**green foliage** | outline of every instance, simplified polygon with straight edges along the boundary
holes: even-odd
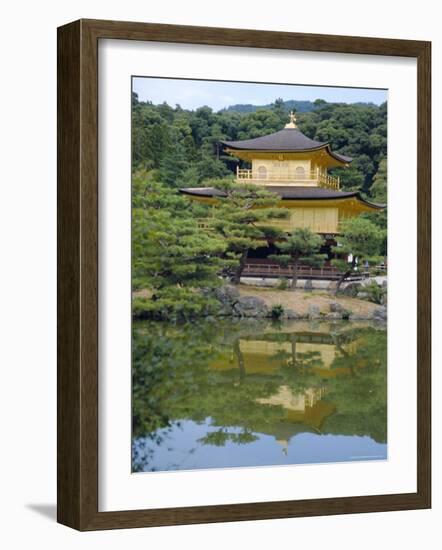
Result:
[[[367,293],[368,295],[367,299],[372,302],[379,304],[384,304],[386,299],[387,293],[387,288],[379,285],[375,281],[371,281],[370,283],[365,285],[361,291]]]
[[[199,373],[206,373],[206,363],[214,358],[213,341],[213,328],[207,323],[192,334],[194,324],[178,328],[172,323],[167,324],[156,322],[134,322],[132,341],[132,366],[133,432],[135,437],[168,426],[170,417],[176,415],[177,409],[173,396],[180,392],[186,393],[196,391],[198,387]]]
[[[351,363],[361,367],[349,377],[338,376],[334,379],[330,379],[327,400],[337,403],[337,412],[326,419],[322,429],[328,433],[351,434],[363,435],[369,433],[377,442],[387,442],[387,370],[386,366],[387,360],[387,332],[370,329],[366,329],[359,333],[358,345],[349,354],[344,351],[336,357],[333,363],[333,368],[351,367]]]
[[[160,164],[160,173],[161,181],[171,187],[179,187],[182,181],[184,173],[188,168],[188,163],[184,148],[181,143],[177,142],[173,149],[168,155],[163,158]]]
[[[375,265],[371,267],[370,268],[370,275],[373,276],[385,276],[387,275],[387,271],[385,267],[381,267],[380,265]]]
[[[285,254],[284,258],[293,258],[300,259],[303,261],[316,261],[313,257],[322,245],[323,241],[322,237],[312,231],[308,228],[295,228],[288,236],[285,240],[277,243],[277,247]],[[275,259],[279,256],[275,255]]]
[[[156,291],[152,299],[134,297],[133,302],[132,311],[134,319],[148,319],[182,321],[216,313],[219,306],[217,302],[204,294],[193,289],[169,286]]]
[[[387,203],[387,159],[383,158],[379,163],[378,170],[375,175],[373,180],[373,184],[370,191],[371,196],[374,201],[380,203]]]
[[[370,189],[370,198],[373,202],[381,204],[387,204],[387,159],[383,158],[379,164],[378,170],[374,177],[373,184]],[[387,219],[388,215],[387,208],[380,211],[372,212],[363,214],[364,217],[370,220],[382,229],[387,230]],[[386,231],[385,233],[385,237],[382,249],[382,254],[387,256],[387,250]]]
[[[338,258],[332,260],[332,264],[340,270],[342,275],[338,283],[336,291],[338,291],[342,283],[354,270],[356,266],[356,259],[360,267],[366,260],[370,264],[374,264],[380,261],[380,257],[386,236],[386,231],[382,229],[367,218],[361,217],[349,218],[343,221],[341,227],[341,233],[337,238],[337,246],[333,247],[335,253],[342,255],[352,254],[353,258],[351,262]]]
[[[275,319],[280,319],[283,317],[285,310],[283,305],[281,304],[274,304],[271,309],[271,311],[270,313],[272,318]]]
[[[133,306],[133,315],[137,318],[148,318],[181,320],[216,313],[216,304],[206,290],[221,284],[219,273],[232,276],[234,282],[239,282],[249,249],[267,244],[267,239],[279,236],[279,232],[265,223],[272,219],[287,216],[285,209],[274,207],[279,201],[278,196],[256,186],[238,188],[229,180],[216,180],[212,183],[226,194],[211,208],[187,200],[168,187],[156,181],[156,173],[139,171],[133,179],[132,242],[133,290],[145,289],[151,293],[149,298],[135,298]],[[209,231],[202,230],[198,225],[198,217],[208,218]]]
[[[278,279],[277,288],[279,290],[287,290],[289,287],[289,283],[286,277]]]
[[[212,180],[211,185],[224,193],[218,200],[216,204],[211,208],[208,220],[209,226],[214,234],[224,242],[226,247],[226,256],[231,261],[224,273],[231,275],[233,283],[239,283],[249,250],[268,245],[268,240],[283,236],[280,231],[271,226],[271,221],[275,219],[282,219],[288,216],[288,210],[276,206],[280,201],[279,196],[265,189],[255,185],[237,186],[231,180]]]
[[[229,432],[224,428],[214,431],[210,432],[205,436],[199,439],[198,442],[204,445],[212,445],[220,447],[225,445],[228,441],[241,445],[253,442],[257,440],[258,436],[254,435],[254,434],[247,430],[239,433]]]
[[[193,205],[177,194],[163,185],[149,179],[143,180],[142,174],[133,180],[132,236],[132,273],[133,289],[146,289],[152,293],[150,299],[136,299],[134,305],[134,315],[161,318],[186,318],[207,313],[214,307],[210,298],[198,290],[217,286],[219,282],[218,273],[227,265],[222,257],[227,248],[225,242],[214,234],[201,231],[198,226]]]
[[[335,252],[351,254],[360,260],[371,260],[380,254],[381,248],[385,234],[385,232],[369,220],[361,217],[345,219],[341,225],[341,233],[337,237],[337,246],[334,247]]]
[[[320,102],[313,111],[300,114],[298,118],[298,125],[301,131],[313,139],[330,142],[333,150],[354,158],[353,162],[348,169],[334,169],[334,175],[339,175],[341,179],[341,184],[344,189],[351,189],[369,192],[375,175],[378,171],[380,161],[386,158],[387,150],[387,103],[378,106],[371,104],[344,104]]]
[[[212,283],[223,264],[220,258],[225,249],[224,243],[206,232],[200,231],[196,222],[193,218],[176,218],[167,210],[142,209],[133,209],[133,279],[135,287],[144,288],[161,289],[165,286],[202,287]]]
[[[260,107],[252,104],[237,104],[227,107],[219,112],[235,112],[244,114],[245,113],[251,113],[261,109],[270,109],[276,105],[283,110],[285,114],[286,114],[292,110],[298,112],[307,112],[312,111],[319,100],[313,102],[306,100],[288,100],[284,101],[278,97],[273,104],[268,104]]]
[[[283,253],[279,254],[270,255],[269,258],[284,267],[289,265],[293,265],[293,274],[291,286],[295,289],[298,275],[297,270],[298,264],[301,263],[315,267],[319,267],[324,262],[325,258],[324,254],[319,254],[319,250],[323,242],[322,237],[317,234],[312,232],[309,228],[295,228],[285,239],[275,243],[276,245]]]

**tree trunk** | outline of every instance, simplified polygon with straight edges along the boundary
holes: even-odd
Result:
[[[241,259],[240,257],[240,262],[234,274],[232,279],[232,283],[236,285],[240,283],[241,276],[246,264],[247,259],[248,255],[248,249],[242,253]]]
[[[292,367],[297,367],[296,354],[296,347],[297,339],[295,334],[292,334],[291,337],[291,351]]]
[[[298,277],[298,259],[299,258],[295,257],[293,259],[293,274],[291,284],[291,288],[292,290],[296,289]]]
[[[339,291],[341,286],[343,283],[351,273],[351,271],[346,271],[341,277],[338,281],[334,294],[337,295]]]
[[[341,337],[338,335],[334,335],[336,336],[332,336],[332,339],[337,351],[344,357],[348,358],[350,354],[345,350],[341,341]],[[351,365],[350,368],[351,370]]]
[[[338,281],[335,292],[335,295],[337,295],[343,282],[347,279],[352,272],[356,264],[356,260],[354,256],[353,255],[353,259],[351,263],[351,268],[346,271],[341,277]]]
[[[234,343],[233,346],[233,350],[237,359],[239,372],[239,378],[240,384],[245,379],[246,373],[244,358],[243,354],[240,348],[240,343],[238,338]]]

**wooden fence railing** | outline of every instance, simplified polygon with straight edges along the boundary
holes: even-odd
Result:
[[[294,267],[290,265],[285,267],[275,264],[254,262],[246,264],[243,272],[243,276],[267,277],[293,277],[294,271]],[[321,279],[334,280],[339,279],[340,273],[335,267],[329,266],[325,266],[320,268],[316,268],[307,266],[298,266],[297,271],[298,278]],[[349,280],[359,280],[369,277],[369,271],[355,271],[349,278]]]

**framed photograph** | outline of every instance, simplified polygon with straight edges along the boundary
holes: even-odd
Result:
[[[80,20],[58,28],[58,522],[80,530],[93,530],[427,508],[431,507],[430,438],[430,156],[430,42],[90,20]]]

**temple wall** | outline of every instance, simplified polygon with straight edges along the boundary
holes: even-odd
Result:
[[[279,228],[285,231],[290,231],[296,228],[308,228],[317,233],[329,233],[333,234],[338,232],[339,212],[337,207],[302,207],[298,208],[290,208],[290,214],[288,219],[272,220],[271,225]]]
[[[268,179],[290,179],[296,174],[296,170],[301,170],[301,177],[303,169],[305,175],[305,179],[310,179],[310,172],[312,169],[310,160],[292,160],[282,161],[267,159],[252,159],[252,169],[255,178],[261,171],[264,179],[264,174],[266,174]]]

